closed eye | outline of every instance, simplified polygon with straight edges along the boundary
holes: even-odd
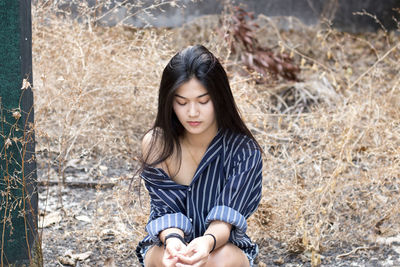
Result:
[[[177,104],[181,106],[187,105],[186,104],[186,102],[184,102],[176,101]]]
[[[198,97],[198,103],[203,104],[203,105],[208,103],[210,101],[210,97],[207,93],[207,95],[205,95]]]

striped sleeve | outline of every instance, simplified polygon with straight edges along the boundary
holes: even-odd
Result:
[[[256,209],[261,199],[262,183],[262,163],[261,152],[252,146],[246,146],[246,145],[236,153],[233,160],[233,166],[228,172],[228,176],[227,181],[218,198],[216,205],[212,208],[207,216],[206,221],[207,226],[214,220],[224,221],[232,225],[231,240],[238,241],[243,238],[247,229],[247,224],[246,220]]]
[[[152,241],[156,243],[160,243],[159,234],[162,231],[169,228],[177,228],[181,229],[184,233],[185,237],[189,236],[192,231],[192,224],[187,217],[182,212],[173,209],[166,204],[165,200],[162,199],[158,194],[154,193],[155,189],[148,185],[145,186],[149,189],[149,194],[151,198],[151,205],[150,216],[146,229]]]

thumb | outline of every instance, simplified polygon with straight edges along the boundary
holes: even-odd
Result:
[[[177,253],[176,248],[171,246],[166,246],[166,251],[170,256],[175,257]]]

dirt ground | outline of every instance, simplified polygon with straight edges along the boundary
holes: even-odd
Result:
[[[83,164],[71,163],[67,170],[67,184],[60,192],[57,185],[39,187],[39,206],[41,215],[45,214],[44,226],[41,230],[44,261],[44,266],[139,266],[135,254],[135,246],[145,233],[135,231],[141,222],[143,230],[147,216],[146,199],[142,191],[143,204],[142,202],[143,216],[132,222],[133,210],[138,204],[138,192],[135,186],[129,189],[130,181],[130,175],[134,169],[127,164],[119,162],[108,162],[98,168],[104,171],[103,178],[94,182],[100,185],[107,183],[104,188],[83,184],[72,183],[87,175],[87,181],[94,181],[89,176],[90,166],[96,164],[87,161]],[[400,236],[396,239],[387,239],[375,244],[357,246],[348,244],[344,244],[336,249],[327,251],[321,254],[321,266],[400,266]],[[252,238],[259,244],[260,252],[256,266],[311,266],[311,253],[288,253],[285,245],[277,241],[253,236]],[[42,178],[47,170],[39,169],[39,181],[43,181]],[[62,208],[59,197],[60,193],[62,197]]]
[[[40,230],[45,266],[138,266],[135,251],[137,243],[144,237],[149,208],[146,192],[135,179],[130,187],[136,168],[141,136],[151,127],[155,117],[159,78],[168,60],[180,49],[190,44],[201,43],[217,54],[226,67],[235,99],[245,122],[264,150],[263,164],[264,194],[258,210],[249,220],[248,233],[260,248],[257,266],[400,266],[400,105],[400,31],[356,34],[338,32],[326,24],[308,27],[288,18],[275,20],[261,15],[255,21],[259,26],[250,32],[267,50],[257,56],[260,60],[270,51],[276,56],[287,56],[300,70],[298,81],[288,81],[278,75],[259,75],[244,65],[246,57],[254,58],[242,49],[234,54],[228,44],[237,38],[231,14],[216,18],[208,16],[175,29],[135,29],[123,27],[106,28],[81,24],[59,18],[44,0],[33,12],[33,49],[35,112],[35,131],[39,186]],[[64,177],[65,185],[61,187],[56,184]]]

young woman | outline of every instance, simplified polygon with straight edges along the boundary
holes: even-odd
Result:
[[[154,127],[143,137],[142,148],[143,170],[141,174],[151,199],[151,213],[146,229],[148,235],[139,244],[136,251],[141,264],[147,267],[162,266],[241,266],[252,266],[254,259],[258,252],[258,247],[246,234],[247,225],[246,220],[256,209],[261,198],[262,184],[262,160],[260,147],[240,117],[232,94],[226,73],[217,58],[202,45],[188,47],[174,56],[164,69],[159,90],[158,111]]]

